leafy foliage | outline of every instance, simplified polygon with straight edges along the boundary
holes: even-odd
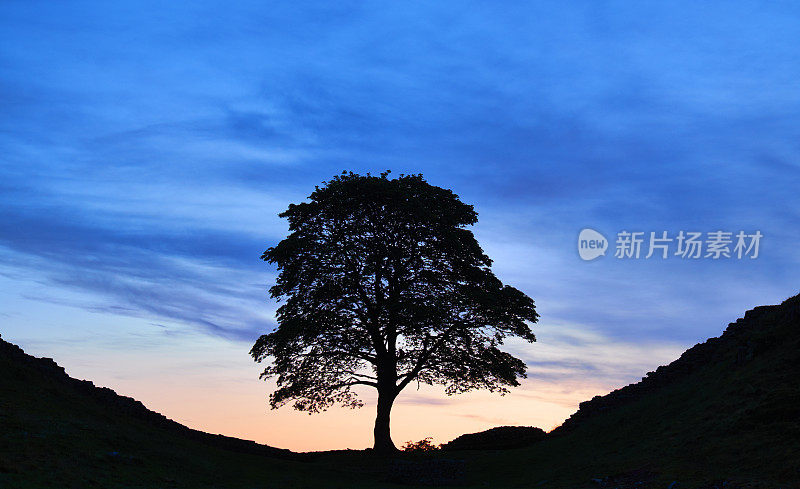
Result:
[[[442,384],[449,395],[479,388],[504,393],[525,375],[525,363],[498,348],[507,336],[516,336],[531,342],[536,340],[528,325],[538,319],[533,300],[515,288],[505,285],[490,271],[491,262],[466,226],[476,223],[478,214],[449,190],[430,185],[419,175],[404,175],[390,180],[387,172],[377,176],[344,173],[314,190],[307,203],[293,204],[280,216],[289,219],[289,236],[263,254],[262,259],[277,266],[280,272],[270,296],[286,302],[277,310],[278,329],[259,338],[250,352],[257,361],[273,359],[261,374],[263,378],[277,377],[277,388],[269,398],[273,409],[292,401],[294,408],[316,413],[338,403],[355,408],[362,405],[352,387],[373,386],[388,403],[409,383]]]

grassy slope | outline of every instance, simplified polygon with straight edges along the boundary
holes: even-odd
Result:
[[[565,488],[592,487],[591,479],[633,473],[632,479],[647,481],[642,487],[665,487],[677,479],[683,488],[708,487],[717,480],[735,481],[725,487],[799,487],[800,469],[800,296],[777,306],[760,308],[730,326],[723,336],[692,348],[669,367],[661,367],[642,382],[582,404],[580,410],[560,429],[541,442],[527,449],[431,454],[425,457],[467,460],[469,484],[476,487],[522,487]],[[223,487],[227,488],[296,487],[392,487],[383,482],[382,461],[361,453],[328,453],[302,459],[291,454],[199,438],[189,430],[131,414],[130,406],[111,410],[108,399],[101,400],[59,379],[49,368],[41,371],[5,358],[0,351],[0,487]]]
[[[478,456],[472,469],[499,487],[581,487],[592,479],[637,471],[652,473],[652,487],[665,487],[675,479],[684,487],[709,487],[722,480],[730,481],[727,487],[800,487],[800,297],[793,297],[782,305],[763,309],[731,325],[721,338],[713,339],[686,352],[681,359],[649,376],[650,380],[618,391],[614,394],[582,404],[583,417],[580,411],[545,441],[531,448]]]
[[[114,488],[168,488],[172,487],[213,488],[373,487],[375,482],[370,473],[354,475],[346,468],[335,468],[324,462],[303,461],[301,456],[232,439],[217,439],[180,426],[153,413],[143,413],[144,408],[134,401],[68,378],[50,361],[27,356],[22,363],[18,355],[11,356],[13,345],[6,343],[0,346],[0,488],[91,487]]]

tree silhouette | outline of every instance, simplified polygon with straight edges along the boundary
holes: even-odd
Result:
[[[445,385],[447,395],[481,388],[505,393],[525,375],[525,362],[498,348],[509,335],[536,341],[528,323],[538,320],[533,300],[513,287],[503,285],[490,269],[491,262],[466,226],[477,223],[477,213],[449,190],[428,184],[421,175],[403,175],[391,180],[386,172],[378,176],[349,173],[339,175],[314,190],[307,203],[293,204],[279,216],[288,219],[290,234],[276,246],[265,251],[261,259],[276,264],[280,272],[270,296],[286,302],[277,310],[278,329],[259,338],[250,352],[256,361],[271,359],[260,378],[277,378],[277,387],[268,400],[273,409],[292,401],[295,409],[317,413],[336,403],[352,407],[363,406],[352,387],[365,386],[377,389],[377,413],[374,430],[375,451],[396,451],[390,435],[390,411],[397,396],[410,382]]]

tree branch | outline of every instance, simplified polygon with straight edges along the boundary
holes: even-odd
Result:
[[[431,355],[442,345],[449,334],[451,332],[458,326],[454,324],[438,337],[436,342],[430,349],[423,351],[423,352],[419,360],[412,370],[400,377],[403,380],[397,386],[398,392],[407,386],[420,372],[425,366]]]
[[[360,377],[368,379],[378,381],[377,377],[372,376],[351,371],[343,371],[343,373],[356,377]]]
[[[346,387],[350,387],[356,385],[364,385],[376,388],[378,388],[378,384],[374,382],[358,380],[348,380],[348,381],[336,384],[331,385],[329,388],[330,391],[335,391],[342,388]]]

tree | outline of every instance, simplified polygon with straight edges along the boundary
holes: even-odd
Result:
[[[536,340],[529,326],[539,318],[532,299],[513,287],[503,285],[490,269],[491,262],[466,226],[477,223],[477,213],[449,190],[428,184],[421,175],[404,175],[390,180],[388,171],[377,176],[350,173],[339,175],[314,190],[307,203],[292,204],[279,216],[288,219],[290,234],[277,245],[266,250],[261,259],[277,265],[279,275],[269,294],[283,303],[277,311],[278,328],[258,339],[250,352],[257,362],[271,359],[260,378],[277,378],[277,386],[268,399],[273,410],[292,401],[295,409],[317,413],[336,403],[351,407],[363,406],[352,387],[363,386],[377,389],[377,413],[374,430],[375,451],[396,451],[390,435],[390,411],[397,396],[410,382],[445,385],[447,395],[482,388],[504,394],[525,375],[526,363],[498,348],[506,337],[515,336],[531,342]]]

